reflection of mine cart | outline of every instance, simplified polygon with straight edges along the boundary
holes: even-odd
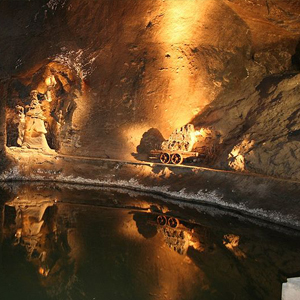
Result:
[[[148,217],[148,223],[152,225],[155,225],[162,228],[166,228],[165,227],[174,229],[183,230],[187,232],[191,232],[190,226],[187,226],[188,222],[172,215],[166,214],[161,212],[155,213],[157,212],[152,212],[151,214],[147,213]]]
[[[161,233],[167,246],[178,253],[182,255],[186,253],[189,246],[189,242],[192,236],[192,231],[188,228],[183,225],[177,218],[172,216],[168,216],[164,214],[159,214],[156,219],[157,227],[157,231]]]
[[[199,132],[195,131],[193,124],[188,124],[176,130],[170,135],[169,139],[163,142],[160,150],[153,150],[150,152],[151,156],[150,158],[159,158],[160,161],[165,164],[171,163],[176,164],[180,164],[187,158],[195,158],[199,156],[199,152],[193,151],[194,145],[197,141],[197,135],[199,135]]]
[[[177,218],[173,217],[171,217],[164,215],[158,215],[156,219],[157,224],[161,226],[163,226],[167,225],[171,227],[172,228],[177,228],[179,226],[180,222]]]

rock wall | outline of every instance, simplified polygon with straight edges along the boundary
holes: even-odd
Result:
[[[0,1],[0,52],[3,58],[0,62],[0,79],[6,79],[5,84],[1,82],[1,97],[12,110],[13,99],[17,98],[24,102],[31,89],[41,88],[43,77],[41,71],[51,64],[53,74],[62,76],[66,69],[77,79],[69,82],[72,92],[68,93],[69,101],[76,102],[76,109],[62,138],[64,146],[58,151],[68,154],[133,160],[144,133],[155,127],[166,139],[174,129],[191,122],[198,128],[204,127],[221,132],[220,145],[217,159],[209,166],[261,173],[300,180],[298,143],[298,84],[300,63],[299,46],[300,28],[299,21],[300,5],[298,1],[244,0],[143,0],[101,0],[97,1],[81,0],[58,0]],[[73,92],[78,84],[78,93]],[[2,149],[4,140],[0,138]]]
[[[4,151],[5,137],[5,102],[3,98],[2,98],[3,100],[1,101],[0,108],[0,152],[2,152]],[[4,96],[4,92],[3,90],[4,86],[2,84],[2,89],[0,91],[1,96]]]

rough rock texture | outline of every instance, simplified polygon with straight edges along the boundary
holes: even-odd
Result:
[[[144,133],[156,127],[166,139],[174,129],[191,122],[198,128],[208,127],[221,133],[218,157],[212,166],[220,168],[250,171],[300,180],[299,166],[298,85],[300,62],[300,5],[299,1],[272,0],[149,0],[145,1],[131,0],[118,1],[61,0],[10,1],[1,0],[0,5],[0,95],[1,99],[0,138],[0,152],[5,142],[4,108],[12,110],[15,98],[24,104],[31,89],[42,88],[43,70],[52,63],[51,73],[66,78],[71,89],[57,88],[56,94],[63,108],[67,100],[77,104],[61,138],[65,147],[59,147],[62,153],[132,160]],[[49,118],[49,123],[54,122],[58,106],[57,104]],[[65,73],[73,74],[71,79]],[[7,130],[12,122],[8,121]]]
[[[300,230],[300,211],[299,202],[300,182],[271,178],[260,175],[254,175],[192,167],[172,165],[167,166],[160,164],[120,161],[109,159],[98,159],[90,158],[47,155],[33,150],[21,150],[17,148],[12,148],[8,152],[11,162],[10,167],[0,175],[0,181],[39,181],[62,182],[74,184],[117,187],[146,192],[162,196],[167,199],[174,199],[196,204],[215,206],[231,212],[236,212]]]

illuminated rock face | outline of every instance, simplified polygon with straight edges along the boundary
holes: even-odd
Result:
[[[33,88],[45,93],[45,69],[49,68],[57,83],[52,93],[51,113],[48,117],[47,140],[49,145],[62,153],[125,159],[132,159],[144,133],[155,127],[166,140],[176,128],[192,123],[196,130],[203,127],[219,132],[221,144],[218,156],[212,166],[220,168],[259,172],[277,176],[300,179],[299,167],[298,100],[300,58],[298,42],[300,35],[299,15],[300,7],[298,1],[182,0],[113,1],[63,0],[51,1],[43,0],[29,3],[21,1],[2,1],[0,5],[0,52],[3,58],[0,63],[0,98],[6,100],[6,110],[1,101],[0,133],[1,151],[6,139],[17,142],[17,126],[12,123],[16,98],[23,104]],[[8,121],[5,125],[5,113]]]
[[[194,128],[195,127],[191,124],[187,124],[187,125],[175,130],[170,136],[168,140],[164,141],[162,144],[162,150],[178,151],[192,151],[194,145],[197,140],[196,134]]]

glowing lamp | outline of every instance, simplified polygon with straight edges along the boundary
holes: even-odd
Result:
[[[48,76],[45,80],[46,86],[47,84],[46,100],[46,101],[51,102],[52,100],[51,91],[52,89],[56,84],[57,83],[54,76],[52,75]]]
[[[52,87],[56,85],[56,81],[54,76],[52,75],[48,76],[45,80],[45,82],[48,87]]]

